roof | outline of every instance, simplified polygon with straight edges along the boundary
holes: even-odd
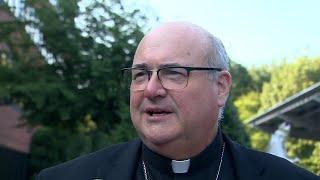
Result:
[[[251,118],[249,124],[250,124],[266,132],[271,133],[278,129],[278,126],[284,122],[291,125],[289,136],[294,137],[308,139],[316,140],[320,140],[320,82],[313,85],[294,95],[277,104],[269,109],[263,113]]]

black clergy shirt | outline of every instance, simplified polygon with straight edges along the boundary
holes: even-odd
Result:
[[[199,154],[191,158],[190,159],[190,165],[189,169],[187,173],[174,173],[172,169],[171,162],[172,160],[168,158],[158,154],[154,152],[144,145],[142,145],[142,151],[140,159],[137,166],[136,173],[136,180],[145,180],[144,170],[142,163],[142,159],[144,160],[147,172],[148,180],[211,180],[215,180],[217,175],[222,152],[223,146],[223,138],[220,128],[218,133],[210,145]],[[231,180],[236,179],[235,174],[235,169],[232,163],[232,159],[230,151],[226,143],[224,154],[220,171],[219,180]]]

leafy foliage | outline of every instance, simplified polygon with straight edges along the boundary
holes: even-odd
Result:
[[[135,135],[134,129],[126,127],[130,124],[128,106],[129,91],[121,87],[121,76],[120,69],[130,65],[136,47],[143,35],[141,29],[148,20],[136,9],[128,11],[122,6],[122,2],[114,0],[106,1],[93,1],[80,11],[79,2],[74,0],[69,1],[57,0],[52,4],[46,0],[25,0],[24,16],[29,18],[19,18],[9,22],[1,22],[0,41],[6,43],[9,47],[9,51],[5,53],[7,57],[1,58],[0,73],[0,103],[7,104],[15,103],[23,109],[24,115],[30,125],[40,125],[39,131],[34,135],[31,153],[32,172],[37,172],[41,169],[73,158],[82,154],[88,153],[112,143],[127,140]],[[39,40],[34,43],[24,29],[25,25],[32,29],[37,30],[41,33],[33,37]],[[78,18],[82,18],[82,26],[77,24]],[[101,15],[96,15],[98,10]]]
[[[249,118],[256,114],[259,110],[261,103],[259,96],[260,91],[262,88],[258,85],[262,84],[268,80],[270,75],[268,70],[266,67],[258,68],[253,68],[248,70],[240,65],[241,64],[232,63],[231,70],[232,75],[234,84],[233,83],[233,88],[232,93],[235,97],[233,103],[237,109],[239,113],[239,117],[240,121],[244,124],[242,129],[249,135],[248,140],[250,143],[248,146],[258,150],[263,151],[267,146],[269,138],[269,135],[263,132],[257,130],[247,125]]]
[[[231,93],[234,99],[235,100],[243,94],[244,94],[250,90],[251,90],[252,81],[252,77],[249,74],[248,70],[244,67],[243,66],[232,61],[231,60],[230,67],[230,73],[231,73],[233,78],[232,81],[232,86]]]
[[[243,123],[240,120],[238,115],[238,111],[234,105],[233,102],[233,98],[231,95],[228,100],[226,106],[224,114],[221,125],[223,132],[227,134],[232,140],[236,141],[241,144],[245,146],[250,146],[250,142],[249,137],[246,131],[245,132],[245,127]]]
[[[261,92],[262,90],[263,84],[270,81],[271,73],[271,67],[264,65],[265,66],[257,67],[253,67],[248,70],[249,72],[249,74],[252,80],[251,90],[253,90],[257,92]]]
[[[240,118],[244,123],[248,123],[249,118],[253,115],[256,114],[261,106],[261,102],[259,98],[259,92],[253,91],[251,91],[246,94],[242,95],[240,99],[235,101],[234,103],[235,105],[241,113],[240,114]]]

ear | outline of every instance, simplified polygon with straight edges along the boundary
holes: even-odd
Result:
[[[224,106],[226,102],[229,95],[229,93],[232,83],[232,78],[231,74],[227,71],[222,71],[221,73],[220,71],[217,82],[218,94],[217,100],[219,107],[220,107]]]

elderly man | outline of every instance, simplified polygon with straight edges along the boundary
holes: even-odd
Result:
[[[233,142],[224,135],[219,127],[219,119],[228,96],[232,80],[228,68],[228,58],[221,42],[202,28],[192,24],[183,22],[170,22],[162,25],[148,33],[141,41],[136,51],[133,62],[132,67],[123,69],[123,74],[130,88],[130,106],[131,118],[140,138],[123,144],[113,146],[88,155],[42,171],[37,179],[54,180],[52,179],[66,180],[75,179],[80,180],[97,179],[120,180],[164,180],[168,179],[227,180],[238,179],[242,180],[277,179],[299,180],[304,179],[318,179],[316,176],[300,168],[281,158],[247,149]]]

